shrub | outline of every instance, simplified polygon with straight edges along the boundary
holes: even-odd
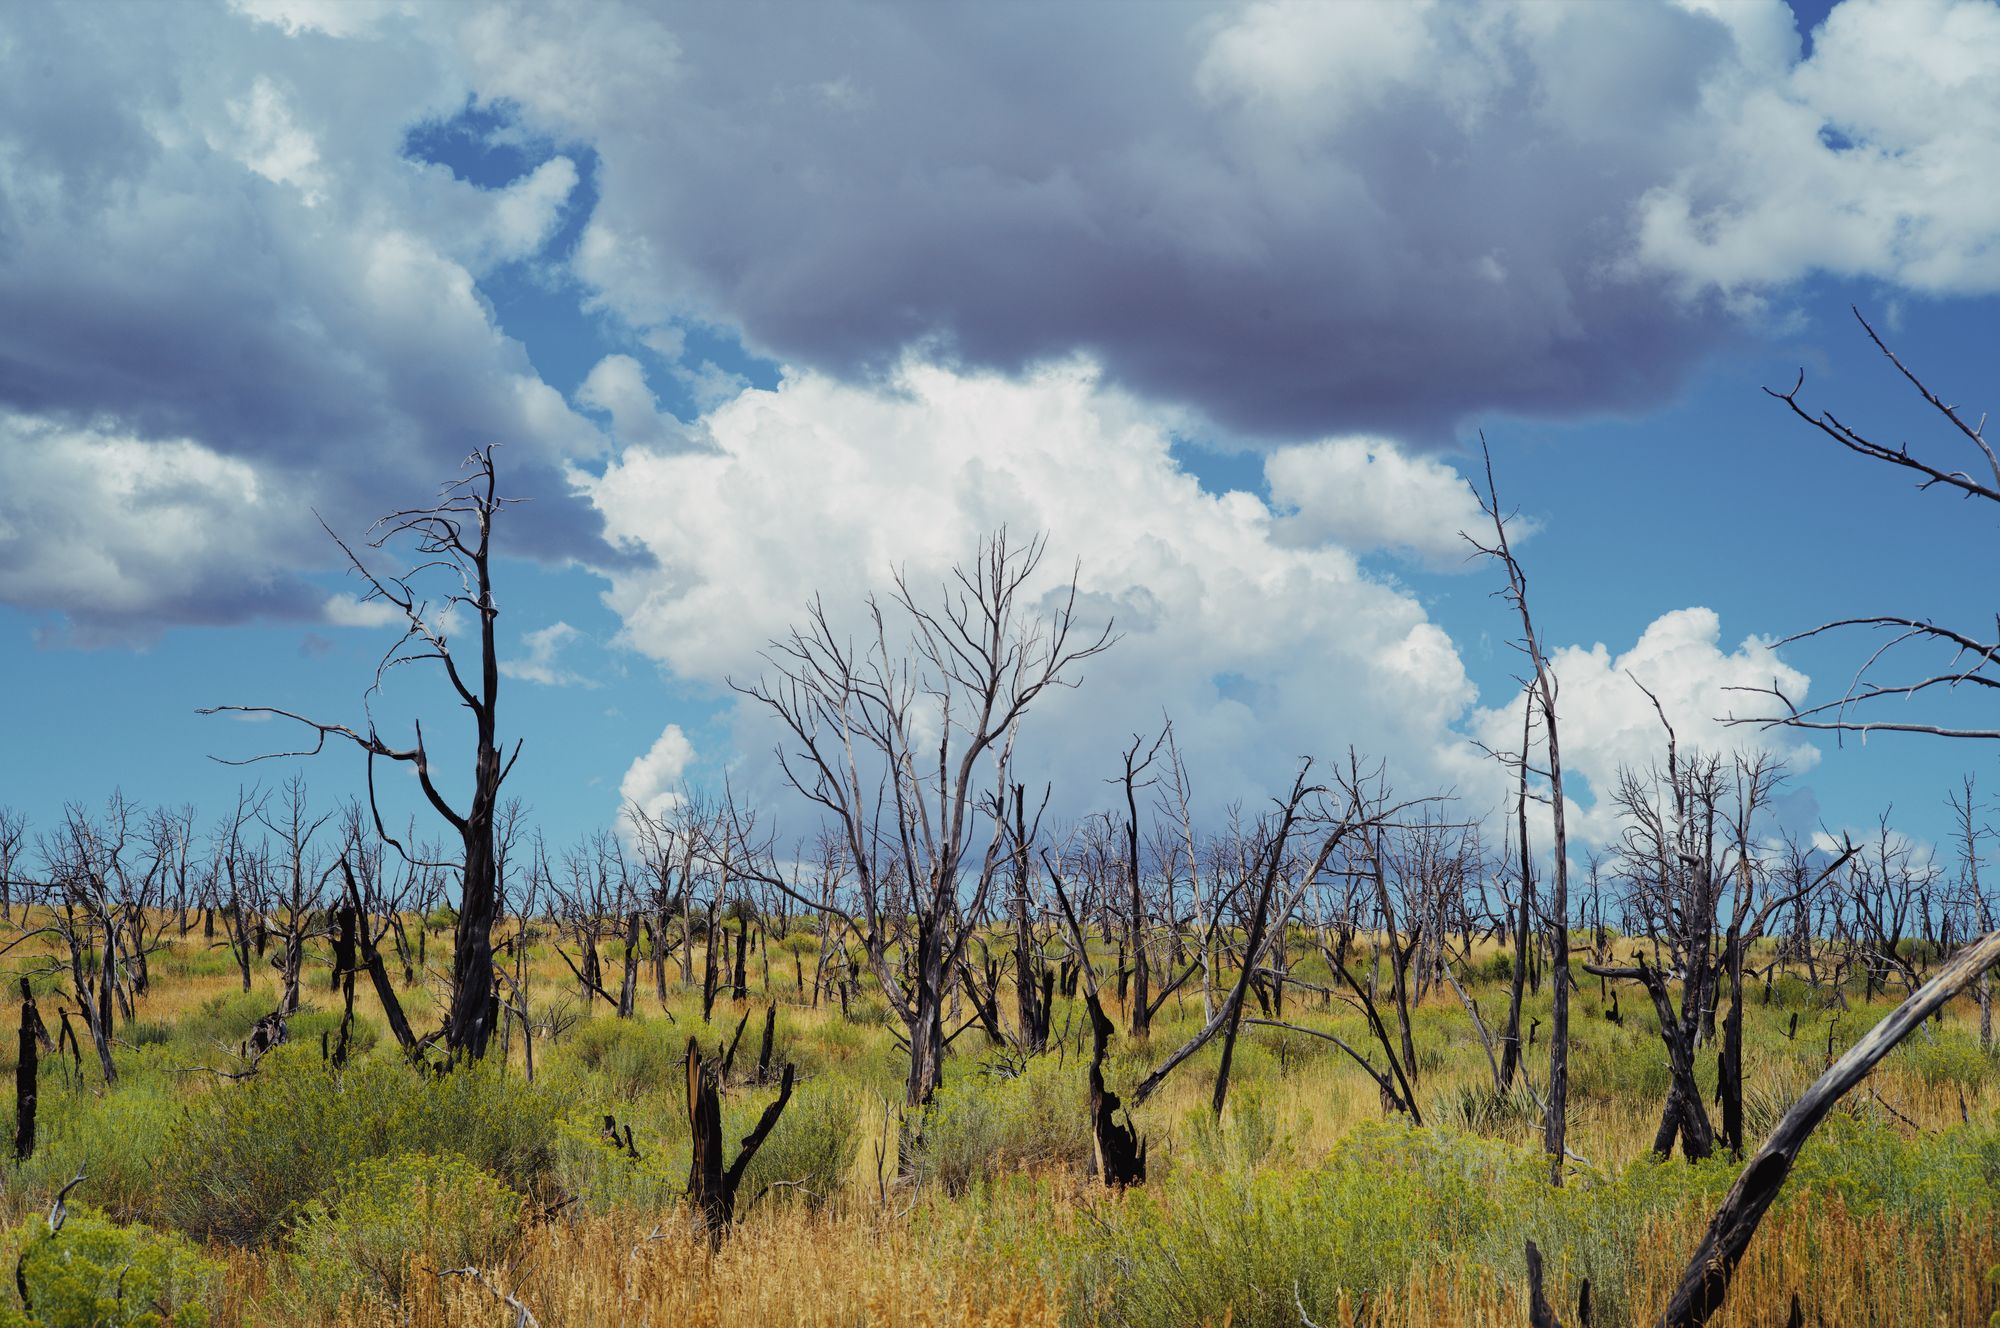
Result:
[[[944,1086],[922,1128],[914,1151],[920,1174],[954,1193],[997,1174],[1033,1166],[1060,1163],[1083,1165],[1091,1152],[1082,1069],[1041,1056],[1020,1075],[1002,1081],[968,1075]]]
[[[797,1089],[782,1116],[746,1169],[738,1209],[752,1201],[757,1193],[774,1182],[796,1182],[810,1201],[817,1203],[831,1196],[846,1178],[859,1148],[857,1086],[851,1080],[812,1080]],[[733,1140],[748,1132],[764,1108],[769,1092],[744,1101],[725,1133]]]
[[[1497,1091],[1487,1084],[1475,1083],[1442,1092],[1425,1110],[1426,1119],[1436,1125],[1448,1125],[1471,1133],[1513,1139],[1540,1125],[1543,1113],[1532,1091],[1524,1084],[1518,1083],[1506,1092]]]
[[[248,1245],[267,1242],[334,1177],[363,1161],[391,1154],[425,1150],[456,1154],[508,1181],[519,1192],[532,1194],[548,1172],[556,1114],[547,1087],[503,1079],[497,1066],[477,1065],[434,1076],[395,1061],[371,1059],[338,1071],[320,1062],[317,1048],[291,1044],[267,1054],[258,1076],[208,1092],[168,1133],[164,1152],[177,1159],[178,1175],[160,1198],[171,1223],[192,1234]]]
[[[212,996],[179,1022],[176,1032],[183,1040],[203,1048],[216,1044],[234,1048],[245,1039],[254,1023],[273,1008],[273,1000],[267,993],[232,991]]]
[[[1992,1065],[1992,1057],[1980,1048],[1975,1040],[1959,1029],[1949,1028],[1928,1036],[1921,1035],[1908,1039],[1892,1053],[1891,1065],[1898,1062],[1930,1084],[1975,1089]]]
[[[17,1273],[28,1303],[25,1312],[0,1308],[0,1328],[166,1328],[199,1328],[209,1322],[209,1303],[216,1291],[220,1269],[181,1238],[139,1226],[120,1227],[93,1209],[73,1206],[60,1231],[52,1233],[43,1217],[31,1217],[17,1231],[21,1246]]]
[[[1290,1155],[1293,1141],[1282,1130],[1260,1084],[1246,1083],[1230,1095],[1224,1116],[1219,1122],[1207,1103],[1191,1109],[1184,1119],[1187,1161],[1218,1171],[1236,1167],[1251,1171],[1273,1159]]]
[[[288,1034],[291,1041],[312,1048],[317,1055],[323,1035],[329,1050],[338,1042],[342,1011],[335,1009],[303,1009],[288,1021]],[[375,1022],[357,1013],[349,1029],[349,1058],[358,1058],[377,1045],[381,1032]]]
[[[63,1077],[44,1070],[36,1151],[12,1171],[8,1186],[23,1196],[52,1196],[83,1164],[89,1170],[85,1193],[96,1206],[122,1221],[154,1216],[157,1197],[162,1188],[161,1139],[172,1128],[179,1106],[170,1081],[165,1074],[141,1072],[128,1054],[120,1057],[126,1066],[117,1091],[99,1094],[94,1085],[69,1085]]]
[[[420,1259],[434,1269],[469,1265],[489,1267],[501,1262],[522,1231],[523,1198],[495,1177],[459,1157],[405,1153],[361,1163],[343,1174],[329,1193],[304,1205],[289,1236],[287,1262],[293,1297],[301,1307],[331,1315],[351,1292],[392,1303],[401,1302],[413,1263]]]
[[[582,1066],[608,1080],[613,1098],[627,1101],[665,1086],[682,1084],[681,1066],[685,1055],[685,1042],[674,1027],[657,1022],[602,1018],[584,1021],[575,1027],[566,1043]]]

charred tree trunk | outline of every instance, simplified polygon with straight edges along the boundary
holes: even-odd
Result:
[[[713,1066],[703,1062],[697,1042],[690,1037],[686,1060],[687,1098],[692,1150],[687,1195],[712,1245],[717,1245],[734,1217],[735,1199],[744,1171],[777,1122],[792,1093],[794,1070],[788,1063],[783,1070],[778,1098],[767,1108],[751,1133],[744,1138],[736,1160],[725,1166],[717,1075]]]
[[[1089,1107],[1097,1174],[1108,1187],[1119,1188],[1144,1183],[1146,1176],[1147,1141],[1137,1135],[1128,1111],[1124,1125],[1115,1120],[1122,1099],[1106,1087],[1102,1069],[1109,1039],[1115,1032],[1094,991],[1087,994],[1087,1008],[1092,1024],[1093,1047],[1089,1073]]]
[[[14,1152],[17,1161],[25,1161],[31,1156],[35,1147],[40,1043],[46,1038],[28,979],[24,977],[20,981],[22,1004],[19,1028],[18,1057],[16,1073],[16,1124]]]

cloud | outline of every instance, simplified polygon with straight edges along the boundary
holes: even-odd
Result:
[[[1027,25],[979,6],[817,5],[776,28],[740,7],[487,9],[460,33],[473,78],[555,132],[589,140],[601,155],[600,200],[575,259],[606,305],[642,328],[706,325],[738,330],[771,357],[849,378],[890,375],[912,345],[1006,372],[1083,351],[1134,393],[1188,406],[1226,433],[1280,440],[1375,432],[1432,444],[1487,411],[1559,417],[1657,402],[1760,301],[1742,299],[1821,271],[1878,276],[1925,291],[1993,289],[2000,207],[1983,183],[2000,163],[2000,99],[1989,79],[2000,21],[1989,4],[1852,0],[1835,8],[1808,57],[1782,0],[1595,5],[1328,5],[1314,0],[1065,7]]]
[[[381,600],[364,600],[354,594],[340,593],[328,597],[323,606],[324,621],[332,626],[371,628],[382,627],[403,622],[403,614],[393,606]]]
[[[1683,760],[1696,750],[1727,759],[1737,753],[1767,752],[1783,760],[1792,776],[1807,774],[1818,763],[1819,750],[1797,733],[1726,725],[1726,716],[1749,709],[1730,688],[1768,688],[1775,683],[1794,698],[1808,691],[1809,677],[1780,659],[1765,638],[1749,636],[1731,650],[1722,649],[1720,617],[1708,607],[1689,607],[1664,613],[1649,625],[1630,648],[1616,652],[1604,644],[1552,648],[1549,660],[1558,682],[1559,733],[1566,774],[1585,782],[1569,786],[1566,815],[1570,835],[1580,843],[1606,844],[1617,834],[1617,815],[1611,799],[1621,767],[1640,772],[1665,765],[1666,735],[1659,714],[1638,684],[1654,692],[1674,730]],[[1494,750],[1515,751],[1520,747],[1522,712],[1518,698],[1479,709],[1467,720],[1467,730]],[[1550,842],[1546,810],[1538,812],[1540,844]]]
[[[683,781],[696,758],[695,748],[678,724],[668,724],[646,753],[634,761],[624,774],[619,786],[621,805],[638,807],[648,815],[656,818],[678,805],[682,798]]]
[[[251,465],[186,438],[142,440],[110,427],[68,426],[0,409],[0,599],[25,608],[63,614],[67,624],[44,635],[44,643],[87,646],[144,642],[153,634],[149,626],[169,621],[224,622],[252,615],[304,619],[316,617],[317,593],[298,574],[303,561],[281,556],[296,521]]]
[[[1170,449],[1172,418],[1109,385],[1086,361],[1045,367],[1018,379],[907,361],[879,391],[797,373],[771,391],[747,390],[690,426],[699,447],[628,450],[589,490],[614,537],[642,546],[652,563],[614,576],[607,602],[625,621],[624,641],[690,683],[749,682],[767,669],[761,650],[802,618],[807,597],[822,594],[836,631],[863,631],[863,598],[899,568],[920,597],[971,552],[980,534],[1004,525],[1018,538],[1046,531],[1049,551],[1029,599],[1041,603],[1078,568],[1080,618],[1092,628],[1113,618],[1121,639],[1082,670],[1081,687],[1039,701],[1019,739],[1017,776],[1054,781],[1059,812],[1072,815],[1100,806],[1115,751],[1171,715],[1205,815],[1259,805],[1305,755],[1338,762],[1349,748],[1382,759],[1404,794],[1456,791],[1470,815],[1500,808],[1511,781],[1474,743],[1517,748],[1521,710],[1511,697],[1477,697],[1453,642],[1406,589],[1367,573],[1344,542],[1442,548],[1442,539],[1322,522],[1309,541],[1253,494],[1209,494],[1177,466]],[[1799,775],[1813,768],[1818,750],[1793,736],[1724,727],[1733,686],[1780,686],[1802,696],[1810,681],[1755,636],[1725,650],[1716,613],[1695,606],[1662,614],[1629,647],[1552,645],[1576,844],[1604,843],[1617,829],[1607,797],[1621,764],[1642,768],[1664,750],[1657,714],[1627,672],[1658,693],[1685,750],[1771,749]],[[781,734],[766,712],[739,698],[724,718],[744,791],[787,807],[765,754]],[[1417,532],[1465,518],[1447,466],[1400,457],[1387,462],[1388,487],[1407,486]],[[1348,440],[1302,457],[1308,470],[1329,456],[1366,474],[1393,454]]]
[[[1875,279],[1935,295],[2000,291],[2000,198],[1990,183],[2000,170],[2000,93],[1989,73],[2000,61],[2000,7],[1967,0],[1849,0],[1831,10],[1804,62],[1767,60],[1710,86],[1714,141],[1640,199],[1637,256],[1641,266],[1671,275],[1686,288],[1751,298],[1816,271]]]
[[[1006,525],[1018,540],[1046,531],[1049,551],[1027,597],[1038,604],[1079,566],[1081,616],[1095,627],[1112,617],[1123,639],[1085,667],[1079,690],[1047,696],[1021,736],[1022,775],[1052,778],[1072,811],[1098,799],[1111,754],[1135,731],[1157,729],[1166,711],[1211,808],[1238,797],[1256,803],[1307,754],[1337,758],[1348,746],[1397,757],[1409,778],[1429,784],[1440,772],[1436,750],[1474,695],[1453,646],[1412,597],[1362,572],[1351,553],[1335,545],[1281,543],[1272,511],[1250,494],[1210,495],[1171,458],[1170,417],[1107,385],[1086,362],[1045,367],[1019,379],[910,362],[879,392],[810,373],[790,376],[774,391],[746,390],[690,427],[700,446],[671,451],[629,448],[589,490],[614,537],[639,545],[657,566],[617,574],[607,599],[625,621],[624,641],[695,684],[754,679],[765,667],[759,651],[802,616],[808,595],[823,594],[835,624],[859,632],[863,597],[900,568],[921,596],[973,553],[980,535]],[[731,711],[732,748],[752,755],[743,777],[762,794],[776,787],[758,758],[779,736],[768,716],[744,702]]]
[[[36,518],[43,541],[81,512],[85,492],[115,489],[91,522],[102,551],[79,558],[53,542],[30,558],[15,552],[4,592],[10,602],[66,615],[72,640],[142,637],[171,624],[316,617],[323,594],[294,574],[338,560],[310,513],[351,534],[386,509],[425,499],[475,446],[502,441],[507,488],[538,500],[508,514],[512,549],[542,557],[604,556],[587,512],[571,495],[562,467],[601,448],[602,436],[539,378],[521,345],[499,330],[474,278],[486,266],[533,252],[577,181],[574,163],[554,156],[505,189],[485,190],[401,158],[406,126],[462,107],[468,90],[445,53],[388,10],[336,41],[312,15],[338,20],[347,7],[292,7],[277,27],[219,9],[125,11],[115,24],[74,9],[13,9],[0,16],[0,308],[0,456],[21,505],[54,509]],[[165,510],[102,475],[157,487],[178,467],[184,478]],[[83,490],[64,490],[59,475],[78,475]]]
[[[581,686],[594,689],[598,684],[593,680],[558,665],[557,657],[568,644],[581,634],[567,622],[557,621],[543,628],[526,633],[522,640],[527,649],[526,657],[502,660],[499,666],[502,674],[524,681],[550,686]]]
[[[1356,552],[1386,550],[1400,553],[1435,571],[1463,571],[1478,565],[1467,560],[1471,550],[1460,532],[1485,539],[1491,527],[1467,481],[1453,467],[1433,458],[1408,455],[1391,440],[1368,438],[1344,438],[1280,449],[1266,457],[1265,474],[1274,506],[1287,513],[1277,522],[1276,535],[1284,543],[1336,542]],[[1509,524],[1510,540],[1524,540],[1538,528],[1531,518],[1516,517]]]
[[[1012,377],[1087,356],[1108,386],[1230,444],[1382,437],[1413,453],[1489,411],[1557,417],[1659,401],[1733,325],[1815,271],[1874,277],[1925,292],[1995,289],[2000,96],[1986,78],[2000,32],[1990,5],[1849,0],[1833,11],[1807,56],[1779,0],[1601,5],[1328,5],[1297,0],[1060,7],[1025,25],[993,7],[826,4],[771,25],[744,7],[587,4],[462,6],[241,0],[231,8],[134,8],[109,25],[74,7],[10,7],[0,17],[0,405],[21,437],[90,435],[247,466],[265,507],[319,510],[341,531],[432,490],[475,445],[505,441],[514,551],[599,564],[612,558],[569,477],[603,458],[606,432],[562,398],[497,321],[482,279],[521,264],[558,308],[628,340],[574,394],[625,446],[679,446],[683,429],[633,384],[642,346],[662,356],[696,410],[727,410],[744,385],[725,350],[732,335],[806,373],[871,388],[895,382],[909,356]],[[294,521],[243,525],[239,484],[185,499],[219,527],[194,551],[96,560],[68,640],[142,637],[171,624],[314,617],[323,595],[295,573],[328,565],[328,547]],[[1371,443],[1369,466],[1301,452],[1280,468],[1298,503],[1276,540],[1380,541],[1436,566],[1435,531],[1403,521],[1371,531],[1312,479],[1333,469],[1374,487],[1423,480]],[[412,130],[471,114],[520,150],[520,170],[490,189],[403,154]],[[53,612],[74,572],[28,580],[17,550],[9,600]],[[112,550],[148,536],[106,529]]]
[[[1362,430],[1437,438],[1473,411],[1572,412],[1651,401],[1668,390],[1717,329],[1713,316],[1671,298],[1665,277],[1616,265],[1629,252],[1631,208],[1703,147],[1705,81],[1735,60],[1722,22],[1668,7],[1273,4],[1066,7],[1025,25],[979,7],[815,6],[777,28],[730,7],[488,9],[460,37],[480,88],[518,102],[529,119],[596,147],[601,195],[575,260],[606,306],[638,325],[718,324],[783,361],[847,377],[890,374],[911,345],[940,344],[969,365],[1009,371],[1085,350],[1125,389],[1189,406],[1228,432],[1288,439]]]

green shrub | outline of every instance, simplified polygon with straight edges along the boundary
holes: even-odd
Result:
[[[628,1101],[666,1086],[684,1084],[681,1068],[685,1054],[685,1040],[673,1026],[656,1021],[597,1018],[578,1023],[564,1043],[582,1066],[608,1081],[609,1095],[616,1101]]]
[[[782,1116],[745,1171],[739,1206],[749,1204],[758,1192],[776,1182],[794,1182],[814,1204],[831,1197],[848,1176],[858,1149],[858,1086],[848,1079],[812,1080],[798,1087]],[[747,1098],[726,1123],[726,1136],[734,1141],[747,1133],[763,1110],[768,1094]]]
[[[1447,1125],[1471,1133],[1518,1141],[1528,1130],[1540,1127],[1544,1115],[1532,1091],[1523,1082],[1504,1092],[1495,1091],[1487,1082],[1457,1087],[1439,1094],[1425,1109],[1426,1120],[1435,1125]]]
[[[176,977],[212,977],[221,975],[235,969],[237,961],[226,946],[210,946],[189,942],[170,945],[158,961],[168,975]]]
[[[393,1304],[401,1301],[414,1260],[434,1269],[469,1265],[489,1267],[502,1261],[522,1231],[523,1198],[503,1182],[460,1157],[405,1153],[361,1163],[342,1175],[331,1191],[303,1206],[287,1240],[291,1296],[299,1306],[332,1315],[346,1296],[357,1293]]]
[[[329,1050],[338,1043],[342,1013],[340,1009],[315,1009],[307,1008],[294,1015],[287,1023],[290,1041],[312,1048],[317,1055],[323,1034]],[[351,1059],[360,1057],[379,1043],[380,1030],[373,1021],[357,1013],[350,1026],[348,1053]]]
[[[455,1154],[499,1176],[521,1193],[534,1193],[549,1171],[556,1112],[547,1086],[503,1078],[499,1066],[481,1064],[439,1076],[387,1059],[362,1061],[341,1072],[321,1063],[317,1047],[290,1044],[269,1053],[256,1077],[206,1093],[169,1132],[163,1151],[176,1159],[177,1174],[160,1198],[164,1213],[174,1225],[190,1233],[246,1245],[267,1242],[336,1176],[367,1159],[421,1150]]]
[[[1933,1085],[1950,1085],[1973,1090],[1993,1067],[1993,1057],[1980,1048],[1975,1040],[1959,1029],[1949,1028],[1933,1034],[1929,1029],[1904,1041],[1892,1054],[1891,1064],[1898,1062]]]
[[[120,1227],[89,1207],[72,1207],[61,1229],[52,1233],[44,1217],[30,1217],[16,1232],[20,1245],[18,1276],[28,1295],[25,1312],[0,1308],[0,1328],[199,1328],[209,1322],[209,1304],[216,1292],[220,1269],[183,1239],[139,1226]]]
[[[267,993],[232,991],[212,996],[194,1011],[183,1018],[175,1031],[182,1040],[205,1049],[214,1044],[234,1048],[245,1039],[254,1023],[273,1008],[273,1000]]]
[[[1219,1122],[1207,1103],[1191,1109],[1183,1120],[1186,1161],[1216,1171],[1238,1168],[1249,1172],[1273,1160],[1290,1156],[1293,1141],[1283,1132],[1260,1084],[1243,1083],[1229,1095],[1224,1115]],[[1082,1113],[1082,1103],[1074,1109]]]
[[[173,1033],[172,1027],[163,1021],[153,1020],[139,1020],[126,1024],[117,1036],[134,1048],[164,1045],[171,1040]]]
[[[116,1092],[99,1093],[94,1078],[73,1086],[44,1066],[34,1155],[11,1171],[8,1187],[38,1203],[50,1197],[84,1165],[89,1173],[86,1193],[97,1207],[122,1221],[157,1216],[157,1197],[162,1189],[161,1140],[172,1128],[180,1107],[171,1078],[163,1072],[147,1073],[128,1052],[119,1057],[124,1069]]]
[[[1001,1173],[1057,1162],[1083,1166],[1092,1152],[1085,1109],[1086,1091],[1082,1069],[1045,1056],[1031,1061],[1024,1072],[1008,1080],[970,1075],[946,1083],[922,1127],[914,1152],[920,1173],[954,1194]]]

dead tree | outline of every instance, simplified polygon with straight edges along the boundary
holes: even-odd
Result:
[[[47,1037],[28,978],[22,977],[19,984],[21,1000],[16,1076],[16,1124],[14,1155],[17,1161],[24,1161],[32,1155],[35,1146],[38,1087],[39,1051]]]
[[[1958,952],[1936,974],[1842,1055],[1789,1109],[1725,1197],[1659,1321],[1660,1328],[1699,1328],[1720,1308],[1732,1276],[1765,1212],[1776,1198],[1807,1139],[1841,1098],[1854,1087],[1906,1036],[2000,959],[2000,932],[1992,932]]]
[[[27,822],[25,817],[6,808],[0,808],[0,920],[11,921],[13,917],[14,888],[16,884],[16,872],[27,841]]]
[[[1508,581],[1503,595],[1518,613],[1523,633],[1519,646],[1530,662],[1530,676],[1526,684],[1542,733],[1552,821],[1551,893],[1546,917],[1553,968],[1550,1061],[1547,1085],[1544,1142],[1551,1159],[1551,1183],[1561,1185],[1566,1155],[1569,1032],[1568,1027],[1569,964],[1568,869],[1564,787],[1557,718],[1557,682],[1536,634],[1528,603],[1526,576],[1512,551],[1494,480],[1490,455],[1482,442],[1487,490],[1479,496],[1483,513],[1493,522],[1494,542],[1488,546],[1466,535],[1475,550],[1501,563]],[[1525,771],[1531,758],[1525,744],[1519,760]]]
[[[1145,741],[1136,734],[1122,756],[1122,772],[1119,779],[1128,815],[1124,824],[1126,894],[1129,906],[1126,921],[1127,939],[1132,955],[1132,984],[1128,1022],[1129,1035],[1137,1042],[1149,1038],[1151,1010],[1149,987],[1147,907],[1142,890],[1140,839],[1136,792],[1148,782],[1140,779],[1153,763],[1166,739],[1164,729],[1143,756],[1138,755]]]
[[[987,538],[972,566],[955,568],[938,609],[923,607],[900,574],[890,600],[908,645],[893,644],[885,607],[869,599],[869,643],[857,652],[815,598],[806,623],[765,653],[775,675],[736,690],[771,710],[787,734],[776,755],[791,785],[832,819],[845,841],[855,907],[845,908],[805,896],[770,865],[755,875],[807,907],[832,911],[858,936],[888,1002],[904,1027],[911,1059],[905,1094],[909,1107],[926,1107],[941,1082],[947,1000],[956,970],[1008,857],[1007,836],[998,826],[1014,738],[1027,711],[1048,688],[1072,684],[1076,668],[1112,643],[1110,625],[1081,645],[1074,640],[1076,581],[1073,574],[1044,622],[1030,620],[1028,601],[1044,549],[1042,541],[1012,547],[1004,531]]]
[[[201,711],[274,715],[305,725],[316,734],[312,746],[299,751],[268,753],[248,760],[318,754],[330,737],[350,741],[365,754],[369,795],[378,834],[408,858],[406,847],[385,830],[375,796],[375,766],[378,759],[410,765],[427,802],[459,837],[462,852],[456,864],[461,884],[444,1040],[455,1059],[482,1057],[492,1032],[496,979],[492,958],[492,931],[501,899],[494,824],[501,788],[520,753],[519,742],[503,764],[497,718],[500,672],[494,632],[499,609],[493,593],[491,554],[494,519],[511,500],[499,497],[491,446],[467,458],[468,475],[444,486],[433,505],[393,512],[375,523],[367,546],[379,550],[392,541],[406,539],[415,545],[415,565],[403,575],[373,572],[347,542],[328,530],[368,589],[365,600],[387,604],[402,618],[403,632],[378,663],[371,692],[379,688],[392,667],[426,660],[436,665],[473,721],[472,794],[464,812],[449,803],[432,780],[432,758],[419,720],[412,745],[398,748],[382,738],[370,719],[362,729],[322,722],[276,707],[223,705]],[[471,614],[477,634],[477,663],[467,671],[451,647],[445,624],[454,610]],[[412,585],[414,577],[442,574],[446,592],[437,608]]]
[[[336,869],[314,849],[312,841],[333,813],[312,816],[303,780],[295,777],[284,786],[275,814],[267,803],[258,815],[265,827],[277,837],[277,880],[272,881],[265,915],[274,921],[283,946],[277,959],[281,990],[279,1013],[286,1017],[299,1008],[301,980],[307,942],[324,934],[322,905],[325,885]]]
[[[1326,801],[1327,788],[1307,782],[1312,762],[1303,762],[1289,793],[1257,826],[1241,876],[1250,893],[1241,966],[1235,985],[1199,1031],[1156,1066],[1132,1091],[1131,1106],[1141,1105],[1179,1065],[1221,1033],[1225,1039],[1211,1103],[1212,1110],[1219,1116],[1225,1104],[1234,1043],[1241,1021],[1244,1000],[1274,928],[1285,926],[1330,859],[1351,834],[1371,828],[1376,820],[1330,807]],[[1316,834],[1319,842],[1309,857],[1295,853],[1294,836],[1307,831]],[[1350,796],[1349,808],[1359,809],[1359,800]]]
[[[754,1129],[743,1139],[735,1161],[724,1165],[719,1088],[720,1074],[712,1062],[704,1062],[695,1039],[690,1038],[686,1058],[687,1100],[692,1147],[687,1196],[712,1244],[718,1244],[735,1217],[735,1199],[745,1170],[778,1121],[792,1093],[794,1073],[793,1065],[783,1067],[778,1098],[766,1108]]]
[[[1980,821],[1975,796],[1974,778],[1969,775],[1964,778],[1962,793],[1951,795],[1949,802],[1958,825],[1960,856],[1959,903],[1972,914],[1977,931],[1982,934],[1994,931],[1992,906],[1980,879],[1981,844],[1993,835]],[[1979,1039],[1982,1049],[1990,1051],[1993,1045],[1993,977],[1989,969],[1978,978],[1975,992],[1979,1014]]]
[[[1990,931],[1965,946],[1825,1071],[1786,1113],[1725,1198],[1659,1321],[1660,1328],[1700,1328],[1721,1306],[1734,1273],[1765,1212],[1774,1201],[1807,1139],[1829,1112],[1902,1039],[2000,960],[2000,932]],[[1763,715],[1732,716],[1730,722],[1836,733],[1905,732],[1957,738],[2000,739],[2000,730],[1935,722],[1927,718],[1876,720],[1869,713],[1883,700],[1916,701],[1958,693],[1959,687],[2000,688],[2000,675],[1993,668],[2000,642],[1982,642],[1974,635],[1911,616],[1880,614],[1827,622],[1788,640],[1860,628],[1889,632],[1839,699],[1803,709],[1776,687],[1751,690],[1777,703]],[[1799,402],[1804,373],[1787,393],[1767,390],[1801,419],[1852,453],[1916,473],[1921,490],[1937,487],[2000,504],[2000,456],[1983,437],[1983,424],[1970,424],[1898,360],[1856,310],[1866,334],[1931,408],[1977,451],[1989,480],[1932,460],[1908,446],[1879,444],[1828,412],[1810,413]],[[1901,681],[1877,681],[1873,670],[1901,646],[1930,646],[1947,656],[1942,666]]]
[[[1116,1031],[1102,1007],[1093,966],[1089,963],[1086,936],[1063,890],[1060,878],[1051,872],[1051,882],[1081,968],[1087,1012],[1091,1022],[1092,1055],[1088,1073],[1087,1111],[1092,1132],[1094,1172],[1109,1187],[1120,1189],[1146,1180],[1147,1143],[1137,1133],[1128,1109],[1124,1124],[1115,1119],[1122,1099],[1108,1088],[1102,1072],[1109,1041]]]

